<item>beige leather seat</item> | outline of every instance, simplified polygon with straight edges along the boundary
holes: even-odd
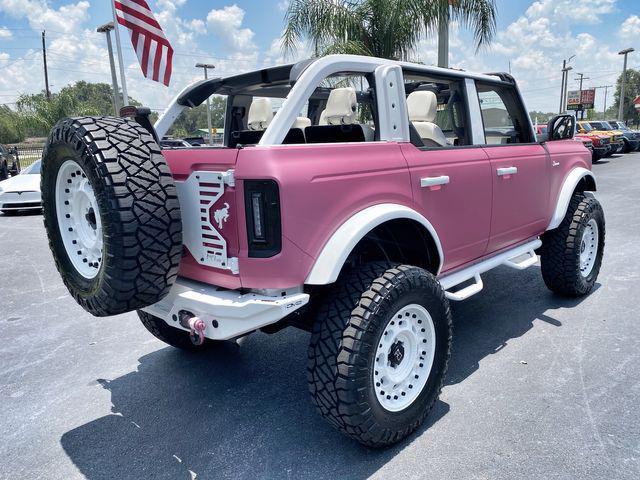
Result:
[[[437,98],[435,93],[430,91],[414,91],[407,98],[407,103],[410,123],[412,123],[425,146],[447,146],[451,145],[438,125],[434,123],[437,111]]]
[[[248,113],[248,126],[249,130],[258,131],[265,131],[273,119],[273,113],[271,100],[267,98],[255,98],[253,100]]]
[[[306,117],[297,117],[293,124],[292,128],[296,128],[304,130],[304,128],[305,128],[312,125],[312,123],[310,119]]]
[[[323,113],[327,125],[348,125],[356,123],[357,103],[356,90],[352,87],[345,87],[332,90],[327,101],[326,108]]]

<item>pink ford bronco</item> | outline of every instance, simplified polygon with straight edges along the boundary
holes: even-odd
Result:
[[[147,109],[125,108],[125,118],[85,117],[61,120],[52,131],[44,155],[42,182],[45,224],[57,267],[74,299],[91,314],[104,316],[137,310],[143,324],[154,336],[176,347],[198,352],[259,330],[270,333],[291,325],[311,332],[307,365],[309,390],[320,413],[341,431],[368,446],[384,446],[402,439],[420,426],[439,395],[450,354],[452,335],[451,301],[461,301],[483,290],[481,274],[502,264],[519,271],[540,262],[543,281],[557,295],[580,296],[591,292],[601,267],[605,234],[603,210],[591,192],[597,190],[588,149],[572,139],[576,120],[567,114],[551,120],[547,138],[538,142],[515,81],[507,74],[478,74],[374,58],[339,55],[229,77],[202,81],[185,88],[152,127]],[[227,97],[223,145],[159,149],[159,141],[183,110],[200,105],[212,94]]]

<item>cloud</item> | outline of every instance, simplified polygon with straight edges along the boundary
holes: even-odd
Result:
[[[13,38],[12,37],[12,33],[8,28],[4,27],[0,27],[0,38],[7,39]]]
[[[615,11],[616,0],[540,0],[534,2],[526,11],[526,16],[533,18],[549,18],[561,22],[566,22],[571,24],[582,23],[596,24],[602,22],[602,15],[612,13]]]
[[[632,15],[624,21],[620,29],[618,34],[621,39],[630,41],[634,40],[637,41],[640,36],[640,17],[637,15]]]
[[[254,32],[248,28],[242,28],[245,13],[246,12],[235,4],[221,9],[214,9],[209,12],[207,16],[207,25],[210,32],[218,37],[229,47],[236,51],[244,51],[257,49],[253,42]]]
[[[20,19],[25,18],[28,20],[29,24],[34,30],[43,29],[68,33],[72,33],[78,30],[81,26],[89,17],[88,12],[90,5],[89,1],[85,0],[80,1],[63,5],[56,9],[49,6],[48,2],[41,0],[0,0],[0,10],[11,17]]]

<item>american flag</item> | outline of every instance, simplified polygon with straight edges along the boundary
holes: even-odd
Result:
[[[132,43],[140,64],[144,76],[168,86],[171,79],[173,50],[160,25],[154,16],[145,0],[114,0],[118,23],[129,29]]]

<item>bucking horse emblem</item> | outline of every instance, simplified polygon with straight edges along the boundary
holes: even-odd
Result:
[[[224,204],[224,208],[215,211],[214,214],[214,220],[217,224],[218,225],[218,229],[222,229],[223,228],[223,224],[226,223],[229,217],[229,204],[225,202]]]

